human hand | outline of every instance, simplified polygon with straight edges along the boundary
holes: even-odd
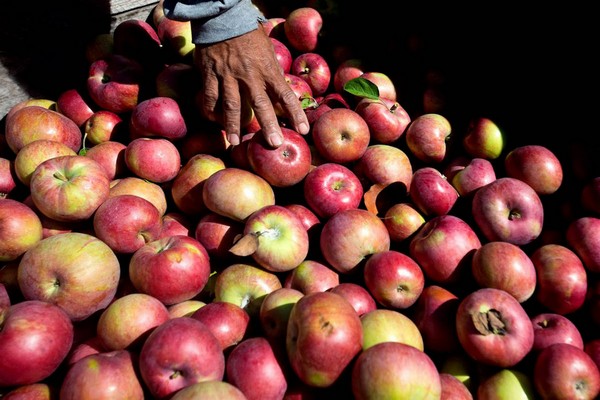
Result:
[[[194,62],[202,75],[203,91],[200,96],[201,109],[205,117],[223,125],[229,142],[233,145],[240,144],[241,126],[241,119],[244,114],[254,112],[267,142],[274,147],[278,147],[283,139],[280,126],[273,105],[279,102],[287,115],[294,130],[302,134],[308,133],[309,127],[308,120],[299,100],[285,79],[274,52],[271,41],[259,23],[258,29],[237,37],[221,42],[208,45],[195,45]]]

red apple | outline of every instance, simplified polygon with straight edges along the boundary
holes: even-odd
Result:
[[[470,268],[471,258],[474,252],[482,246],[477,234],[469,224],[462,219],[454,215],[441,215],[428,220],[410,241],[409,246],[409,254],[421,267],[425,273],[426,277],[434,282],[442,285],[457,282],[463,277],[466,271]]]
[[[300,7],[291,11],[287,16],[283,22],[283,26],[286,39],[294,49],[299,52],[314,52],[318,47],[319,41],[319,37],[323,24],[323,18],[321,14],[317,9],[310,7]]]
[[[374,144],[368,146],[363,155],[353,166],[353,170],[356,174],[363,182],[363,186],[368,187],[374,184],[383,184],[385,185],[398,182],[403,183],[407,190],[410,188],[413,172],[411,161],[406,153],[399,148],[388,144]]]
[[[453,399],[472,400],[473,396],[467,386],[456,377],[449,373],[440,373],[441,391],[441,399]]]
[[[246,337],[249,330],[250,318],[249,314],[239,305],[230,302],[222,301],[213,301],[206,304],[191,314],[191,318],[198,320],[206,325],[218,340],[223,350],[227,352],[237,346]]]
[[[413,155],[419,160],[426,163],[432,163],[437,164],[441,162],[446,158],[447,152],[447,141],[451,133],[452,129],[450,122],[442,115],[435,113],[427,113],[414,118],[407,128],[404,134],[407,146]]]
[[[125,176],[125,177],[112,180],[110,186],[109,197],[114,197],[127,194],[141,197],[152,203],[157,209],[162,218],[167,211],[168,200],[164,190],[159,184],[134,176]]]
[[[0,359],[0,387],[12,387],[40,382],[54,373],[67,356],[72,346],[74,335],[73,325],[69,317],[61,308],[46,301],[30,300],[24,300],[12,305],[2,313],[2,320],[0,324],[0,351],[2,355]]]
[[[103,166],[110,180],[124,176],[127,172],[127,167],[124,158],[124,151],[126,148],[126,144],[118,141],[110,140],[105,142],[99,143],[90,148],[85,152],[85,156],[90,158],[96,161]]]
[[[312,129],[312,139],[318,153],[325,159],[331,162],[343,164],[351,163],[358,160],[362,157],[370,143],[370,135],[369,128],[365,120],[356,112],[350,109],[344,108],[333,108],[320,116],[314,123]]]
[[[77,126],[82,127],[94,112],[94,111],[90,105],[94,103],[87,97],[87,93],[82,93],[79,89],[71,88],[63,91],[59,94],[56,101],[57,111],[71,119]]]
[[[84,52],[84,56],[86,61],[91,64],[93,62],[99,59],[103,59],[113,53],[114,47],[114,43],[113,36],[112,32],[103,32],[95,35],[88,41],[85,43]]]
[[[194,220],[193,220],[187,216],[176,211],[168,211],[162,216],[162,223],[161,232],[159,238],[179,235],[188,236],[193,236],[193,224]]]
[[[113,30],[113,53],[122,55],[137,61],[150,71],[155,72],[162,66],[163,59],[162,44],[154,27],[149,20],[145,20],[137,18],[126,18],[117,23]]]
[[[282,287],[267,294],[261,304],[258,315],[261,331],[264,336],[273,343],[285,346],[286,335],[290,312],[293,306],[304,294],[299,290],[288,287]]]
[[[600,238],[597,233],[600,228],[600,218],[589,216],[583,216],[571,221],[567,227],[566,236],[567,243],[570,247],[579,257],[588,271],[594,273],[600,272]]]
[[[582,205],[587,211],[591,211],[596,216],[600,215],[600,176],[591,179],[584,183],[584,185],[581,190],[580,200]]]
[[[144,343],[139,354],[139,371],[146,388],[154,398],[164,398],[169,397],[179,390],[198,382],[223,379],[225,370],[225,358],[220,343],[208,327],[201,322],[190,317],[181,317],[168,320],[153,330]]]
[[[110,398],[116,393],[127,398],[140,400],[144,399],[144,389],[136,373],[137,361],[136,356],[127,350],[118,350],[89,355],[71,365],[65,375],[60,387],[60,398],[73,400],[93,397],[98,398]]]
[[[460,196],[466,197],[472,195],[475,191],[496,179],[496,175],[493,164],[489,160],[482,158],[474,158],[465,160],[464,165],[457,166],[451,177],[446,174],[450,183],[456,189]]]
[[[269,18],[262,22],[262,25],[266,34],[270,37],[274,37],[278,39],[284,39],[283,24],[281,23],[285,22],[285,18],[280,16],[274,16]]]
[[[507,176],[521,180],[529,185],[540,195],[547,195],[556,192],[561,186],[563,179],[563,171],[561,163],[557,156],[547,147],[539,145],[524,145],[512,149],[506,156],[504,160],[504,165]]]
[[[15,159],[9,158],[0,157],[0,198],[6,198],[13,193],[17,192],[13,192],[17,187],[19,180],[15,170]]]
[[[410,184],[409,195],[412,201],[425,216],[438,216],[450,213],[460,196],[455,188],[439,170],[433,167],[424,166],[419,168],[413,172]]]
[[[147,137],[135,138],[127,144],[124,155],[125,162],[129,170],[138,177],[157,183],[164,183],[173,180],[177,175],[181,167],[181,157],[178,149],[173,142],[167,139],[158,137],[151,138]]]
[[[190,299],[192,300],[185,300],[179,303],[174,304],[167,307],[169,312],[170,318],[176,318],[185,316],[190,317],[196,311],[200,308],[206,305],[207,303],[201,300]]]
[[[303,180],[310,171],[312,163],[312,155],[308,144],[305,138],[294,130],[282,127],[283,143],[275,149],[267,143],[263,133],[253,135],[247,144],[247,155],[249,164],[254,172],[269,182],[273,187],[289,187],[297,184]]]
[[[412,346],[424,352],[424,342],[420,331],[416,324],[407,316],[398,310],[387,308],[379,308],[366,313],[360,316],[363,332],[363,342],[362,347],[364,351],[371,347],[383,342],[397,342]]]
[[[164,65],[156,75],[155,79],[156,93],[159,97],[168,97],[177,101],[183,110],[191,109],[195,101],[194,96],[200,88],[200,78],[192,64],[187,62],[176,62]]]
[[[585,351],[573,345],[565,343],[557,343],[547,347],[540,352],[535,361],[533,369],[533,383],[538,394],[543,398],[570,398],[595,399],[600,393],[600,373],[598,367]]]
[[[396,102],[397,98],[396,88],[393,82],[390,77],[386,74],[382,72],[378,71],[364,71],[360,76],[360,77],[368,80],[377,86],[379,94],[380,99],[389,101]]]
[[[33,209],[22,202],[17,200],[4,198],[0,200],[0,262],[5,263],[19,259],[25,252],[36,245],[43,237],[43,227],[39,216]]]
[[[193,400],[197,399],[212,400],[220,400],[224,399],[233,400],[247,400],[247,398],[241,390],[232,384],[225,381],[213,380],[209,380],[191,384],[175,392],[172,397],[169,398],[172,400]]]
[[[530,243],[538,237],[542,231],[544,219],[544,207],[538,194],[528,185],[524,182],[515,178],[501,177],[475,191],[472,202],[472,215],[478,227],[488,241],[504,241],[519,245],[524,245]]]
[[[327,92],[331,81],[331,72],[327,61],[324,56],[318,53],[310,52],[302,52],[294,58],[289,72],[301,78],[307,82],[311,88],[313,96],[320,96]]]
[[[358,102],[354,109],[357,113],[363,117],[369,127],[370,135],[372,141],[382,144],[394,144],[402,137],[407,127],[411,123],[411,118],[407,111],[396,101],[388,100],[384,98],[374,99],[364,97]]]
[[[476,158],[483,158],[489,160],[494,160],[500,157],[505,147],[505,140],[504,133],[496,123],[489,118],[481,117],[476,117],[469,121],[465,135],[462,140],[463,147],[470,156]]]
[[[22,385],[12,389],[3,395],[3,400],[51,400],[57,397],[58,393],[56,386],[45,383],[31,383],[33,384]]]
[[[542,312],[533,316],[531,319],[534,329],[534,338],[533,351],[538,352],[552,344],[557,343],[567,343],[584,350],[584,342],[580,331],[575,323],[570,319],[563,315],[551,312]]]
[[[419,265],[410,256],[395,250],[388,250],[375,253],[370,256],[366,261],[363,270],[364,281],[367,288],[379,304],[386,308],[399,309],[406,309],[412,306],[420,296],[423,290],[425,283],[425,276]]]
[[[420,211],[416,209],[414,205],[409,203],[398,203],[389,207],[385,213],[383,221],[387,228],[392,242],[399,243],[412,238],[415,234],[426,222],[424,215]]]
[[[315,103],[313,96],[312,89],[308,83],[304,80],[298,76],[291,73],[284,73],[284,78],[298,99],[302,103],[307,103],[311,104]],[[277,101],[274,105],[274,109],[277,116],[281,118],[286,117],[286,113],[281,103]]]
[[[323,257],[334,269],[343,274],[350,273],[367,259],[370,255],[390,249],[390,239],[388,231],[381,219],[369,211],[362,209],[347,209],[336,213],[325,222],[320,237],[320,247]]]
[[[237,256],[229,251],[237,239],[243,234],[244,224],[240,222],[213,212],[206,212],[200,219],[196,225],[193,236],[205,247],[212,261],[220,262],[223,261],[232,261]]]
[[[350,303],[340,295],[329,292],[318,292],[303,296],[296,302],[291,311],[287,330],[286,345],[288,358],[292,369],[303,383],[316,387],[329,387],[337,380],[360,352],[362,347],[363,333],[360,318]]]
[[[408,398],[439,399],[442,392],[440,375],[435,364],[428,354],[412,346],[396,342],[384,342],[373,346],[362,352],[358,356],[352,367],[352,392],[356,400],[364,400],[374,398]]]
[[[582,307],[585,301],[588,288],[587,272],[581,260],[570,248],[557,244],[547,244],[539,247],[531,254],[531,259],[537,275],[536,300],[550,311],[563,315],[574,312]]]
[[[284,365],[280,360],[277,352],[266,338],[258,336],[245,339],[233,348],[226,359],[226,380],[241,390],[248,400],[282,400],[288,386]]]
[[[590,339],[584,343],[584,350],[594,361],[598,367],[599,369],[600,367],[600,339]]]
[[[456,314],[456,329],[458,338],[462,347],[471,358],[483,364],[499,367],[513,367],[523,360],[533,347],[534,339],[534,331],[530,318],[521,304],[511,295],[503,290],[491,288],[482,288],[471,292],[460,301]]]
[[[296,215],[301,221],[304,227],[306,228],[309,235],[309,239],[311,240],[318,238],[321,226],[322,226],[320,218],[306,205],[298,203],[288,203],[283,206],[287,208],[296,214]]]
[[[129,131],[132,138],[147,137],[156,137],[165,138],[174,141],[181,139],[187,134],[187,126],[183,116],[178,102],[173,98],[161,96],[151,97],[138,103],[131,113],[129,121]]]
[[[350,302],[358,314],[360,316],[378,307],[376,301],[369,291],[363,286],[357,283],[351,282],[343,282],[327,290],[340,295]]]
[[[293,62],[293,57],[290,50],[286,44],[274,37],[270,37],[276,57],[282,69],[283,73],[289,73]]]
[[[328,266],[318,261],[309,259],[306,259],[288,273],[285,278],[284,287],[287,287],[298,290],[304,294],[326,291],[340,284],[339,274]]]
[[[304,198],[310,210],[314,212],[320,219],[327,219],[339,212],[345,210],[358,208],[362,200],[363,194],[363,189],[362,184],[357,175],[349,168],[343,165],[336,163],[328,162],[317,166],[310,171],[305,178],[303,184],[303,192]]]
[[[533,295],[537,285],[536,269],[529,255],[520,247],[512,243],[499,241],[491,241],[483,244],[473,255],[471,266],[471,271],[473,277],[480,287],[490,287],[504,290],[512,295],[521,303],[525,302]]]
[[[189,61],[193,56],[195,48],[195,45],[193,41],[191,23],[189,20],[185,21],[181,21],[168,18],[160,18],[156,24],[156,31],[164,50],[164,52],[171,56],[176,62]]]
[[[333,84],[334,88],[337,93],[343,93],[343,90],[345,83],[351,80],[360,76],[365,72],[364,70],[365,66],[363,60],[356,58],[350,58],[341,62],[335,69],[333,77]]]

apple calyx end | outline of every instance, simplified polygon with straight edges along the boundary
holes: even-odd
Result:
[[[497,335],[504,336],[507,332],[505,323],[500,312],[494,309],[489,310],[484,312],[480,312],[472,315],[472,321],[475,328],[479,333],[485,336],[492,334]]]

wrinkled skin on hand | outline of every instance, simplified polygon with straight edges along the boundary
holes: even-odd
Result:
[[[287,114],[292,128],[302,134],[308,133],[309,127],[307,118],[299,100],[285,79],[275,55],[271,41],[259,23],[257,29],[246,34],[221,42],[208,45],[196,45],[194,56],[194,63],[202,75],[204,91],[200,98],[201,109],[205,117],[213,121],[221,123],[227,133],[227,138],[232,145],[238,145],[240,141],[242,115],[252,114],[250,110],[243,110],[244,106],[252,108],[268,143],[274,147],[280,146],[283,139],[280,126],[273,105],[280,102]]]

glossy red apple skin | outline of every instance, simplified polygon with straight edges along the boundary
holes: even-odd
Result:
[[[75,88],[67,89],[60,93],[56,99],[57,111],[68,117],[80,127],[84,125],[86,121],[90,118],[94,111],[90,106],[91,100],[87,97],[87,93],[81,91]]]
[[[265,179],[274,187],[289,187],[300,183],[310,171],[312,163],[312,158],[309,146],[305,138],[294,130],[282,126],[283,142],[279,147],[273,148],[267,143],[262,132],[252,136],[247,145],[247,153],[249,164],[254,172]]]
[[[117,141],[110,140],[105,142],[99,143],[90,148],[86,151],[85,156],[93,159],[103,166],[110,180],[122,177],[125,175],[127,169],[124,158],[124,153],[126,146],[124,143]]]
[[[132,138],[147,137],[160,137],[175,141],[183,138],[187,133],[187,126],[178,102],[173,98],[161,96],[157,96],[140,101],[132,111],[129,118],[129,132]]]
[[[363,270],[363,276],[365,284],[369,291],[378,302],[384,307],[395,309],[406,309],[412,306],[418,299],[421,295],[425,284],[425,276],[420,266],[409,256],[401,252],[394,250],[389,250],[376,253],[370,256],[365,263]]]
[[[321,232],[320,241],[320,247],[323,257],[334,269],[343,274],[349,273],[362,264],[364,260],[373,254],[390,249],[390,239],[388,231],[381,219],[374,214],[364,209],[348,209],[336,213],[326,221]]]
[[[334,88],[337,93],[343,93],[343,88],[346,82],[352,79],[356,78],[360,76],[365,72],[364,70],[365,66],[363,60],[356,58],[350,58],[341,62],[336,68],[334,72],[333,78],[333,82]]]
[[[308,83],[312,90],[313,96],[319,96],[325,94],[329,88],[331,80],[331,71],[328,63],[324,56],[318,53],[310,52],[306,52],[298,55],[294,58],[289,72],[300,77]]]
[[[465,220],[453,215],[441,215],[428,220],[410,241],[409,246],[409,254],[421,267],[429,279],[439,284],[445,284],[456,283],[465,273],[469,269],[473,252],[481,247],[481,242],[475,231]]]
[[[272,343],[277,345],[281,348],[285,348],[286,335],[290,312],[293,306],[304,294],[299,290],[288,287],[281,287],[267,294],[261,304],[258,313],[258,321],[260,325],[261,331],[266,338]]]
[[[566,235],[567,242],[571,248],[580,258],[586,269],[592,273],[596,273],[600,272],[600,239],[597,233],[600,228],[600,218],[591,216],[582,216],[570,222],[567,228]]]
[[[472,215],[477,225],[486,239],[490,241],[506,241],[518,245],[528,244],[537,239],[542,230],[544,221],[544,207],[539,196],[529,185],[518,179],[507,177],[501,177],[481,188],[474,194],[472,202]]]
[[[374,184],[389,184],[399,182],[405,185],[407,190],[409,190],[413,174],[413,169],[411,161],[406,153],[398,147],[386,144],[374,144],[368,146],[364,154],[353,166],[353,170],[356,174],[363,182],[363,186],[368,187]]]
[[[399,243],[412,238],[416,233],[426,222],[424,215],[420,211],[416,209],[414,205],[410,203],[403,202],[392,205],[386,211],[383,220],[388,230],[392,242]]]
[[[368,80],[376,85],[378,89],[379,94],[379,98],[389,101],[394,102],[397,100],[397,95],[396,88],[392,80],[389,75],[380,71],[375,71],[369,70],[364,72],[360,76],[360,77]]]
[[[537,284],[536,269],[529,255],[520,247],[511,243],[498,241],[485,242],[473,255],[471,266],[471,272],[473,277],[480,287],[491,287],[504,290],[508,292],[512,295],[521,303],[531,298],[535,291]]]
[[[564,343],[556,343],[542,350],[537,357],[533,369],[533,383],[538,394],[544,398],[576,398],[595,399],[600,393],[600,373],[592,358],[583,350],[575,346]]]
[[[482,158],[473,158],[465,162],[464,166],[455,171],[452,178],[448,178],[459,194],[459,195],[464,197],[471,196],[475,191],[496,179],[496,175],[493,164],[489,160]]]
[[[433,167],[421,167],[413,172],[409,188],[409,196],[412,201],[425,216],[436,216],[448,214],[453,208],[459,197],[459,193],[439,170]]]
[[[162,44],[154,26],[150,24],[150,21],[136,18],[130,18],[117,23],[113,31],[113,53],[124,55],[137,61],[153,72],[159,69],[161,65],[162,55]]]
[[[167,196],[162,186],[156,183],[134,176],[128,176],[116,179],[111,182],[110,192],[109,197],[115,197],[120,195],[131,194],[136,195],[145,199],[152,203],[158,210],[161,217],[164,216],[168,208],[168,203]]]
[[[338,285],[339,285],[339,273],[320,261],[306,259],[286,274],[283,286],[298,290],[305,294],[326,291]]]
[[[275,54],[283,72],[285,73],[289,73],[293,62],[293,57],[290,50],[287,45],[280,40],[274,37],[270,37],[272,42]]]
[[[327,162],[312,169],[305,178],[303,184],[303,192],[304,198],[309,208],[321,219],[327,219],[338,212],[348,209],[358,208],[362,200],[363,192],[362,184],[357,175],[349,168],[343,165],[336,163]]]
[[[362,157],[370,143],[370,134],[368,126],[365,120],[356,112],[350,109],[344,108],[333,108],[323,114],[314,122],[311,133],[313,142],[319,154],[328,161],[343,164],[353,163]]]
[[[392,144],[397,143],[404,133],[411,121],[411,117],[408,113],[397,101],[393,101],[382,98],[378,99],[362,98],[353,109],[365,119],[369,128],[372,141],[383,144]]]
[[[58,394],[56,386],[52,386],[46,383],[31,383],[33,384],[21,385],[3,394],[3,399],[8,400],[21,400],[25,399],[30,400],[51,400],[57,396]]]
[[[43,237],[43,229],[42,222],[40,218],[33,208],[20,201],[12,199],[0,199],[0,261],[4,263],[17,260],[28,250],[40,241]]]
[[[596,365],[600,368],[600,339],[593,339],[586,341],[584,344],[584,350],[594,361]]]
[[[521,304],[511,295],[503,290],[490,288],[481,288],[470,293],[460,301],[456,314],[456,328],[459,341],[462,347],[470,357],[480,363],[500,367],[510,367],[514,366],[524,359],[531,350],[534,342],[534,331],[530,318]]]
[[[329,291],[340,295],[350,302],[358,314],[360,316],[368,312],[377,308],[378,306],[376,301],[369,291],[363,286],[357,283],[351,282],[342,282],[336,286],[332,287]]]
[[[125,162],[129,170],[135,175],[141,178],[157,183],[165,183],[174,179],[180,171],[181,165],[181,155],[178,148],[171,140],[160,137],[140,137],[132,140],[128,143],[124,153]]]
[[[588,274],[581,260],[572,250],[565,246],[557,244],[547,244],[539,247],[532,253],[531,258],[537,274],[537,285],[536,300],[550,311],[563,315],[572,313],[581,308],[585,301],[588,288]]]
[[[247,400],[247,398],[242,391],[232,384],[225,381],[211,380],[192,384],[177,391],[171,398],[171,400],[192,400],[196,399],[215,400],[227,399],[232,400]]]
[[[441,389],[441,399],[455,399],[472,400],[473,396],[466,385],[453,375],[449,373],[440,373]]]
[[[317,9],[310,7],[300,7],[293,10],[288,14],[283,23],[284,34],[293,49],[299,52],[311,52],[317,49],[319,42],[319,34],[323,25],[323,18],[321,14]]]
[[[539,195],[548,195],[554,193],[561,187],[563,179],[563,169],[560,160],[548,147],[540,145],[524,145],[512,149],[506,156],[504,160],[504,165],[507,176],[522,180],[533,188]]]
[[[428,113],[419,116],[412,120],[404,133],[407,146],[413,155],[422,162],[436,164],[440,163],[446,158],[447,150],[447,141],[452,129],[450,122],[442,115],[435,113]]]
[[[193,231],[193,235],[206,249],[212,261],[220,261],[227,262],[232,261],[237,257],[228,250],[233,246],[238,236],[243,234],[244,224],[213,212],[207,212],[200,218]]]
[[[550,312],[542,312],[535,315],[531,318],[534,329],[535,338],[532,350],[538,352],[552,344],[557,343],[567,343],[584,350],[584,342],[581,333],[574,322],[566,316]]]
[[[232,349],[245,338],[249,330],[250,316],[245,310],[236,304],[230,302],[220,301],[213,301],[206,304],[191,314],[191,318],[195,319],[205,324],[219,341],[224,352]]]

